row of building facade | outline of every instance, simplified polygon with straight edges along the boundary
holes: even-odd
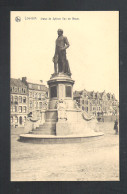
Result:
[[[42,115],[42,111],[43,113],[47,107],[48,101],[48,88],[43,84],[41,80],[38,82],[34,83],[30,80],[26,80],[28,79],[26,77],[22,77],[22,79],[17,79],[11,78],[10,83],[10,122],[11,126],[24,126],[26,121],[27,117],[32,115],[34,117],[35,115],[37,119],[41,119]],[[85,89],[81,91],[74,91],[73,96],[74,100],[76,100],[79,107],[82,111],[86,111],[89,115],[99,116],[99,114],[108,115],[118,114],[119,110],[119,104],[114,95],[114,94],[103,92],[102,93],[91,91],[93,92],[86,91]]]
[[[91,91],[92,92],[86,91],[85,89],[81,91],[75,91],[73,95],[74,96],[74,100],[76,100],[78,105],[82,110],[82,111],[86,111],[89,115],[93,115],[97,117],[100,115],[114,115],[119,114],[119,103],[117,99],[116,99],[114,94],[108,93],[107,94],[104,90],[102,93]]]
[[[35,83],[34,83],[26,78],[26,77],[21,78],[23,79],[17,79],[11,78],[10,83],[10,122],[11,126],[24,126],[27,118],[30,115],[35,116],[39,119],[41,119],[41,115],[42,111],[46,109],[48,96],[48,91],[47,87],[43,84],[41,80],[39,82]]]

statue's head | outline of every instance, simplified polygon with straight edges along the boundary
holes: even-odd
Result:
[[[63,30],[62,29],[58,29],[57,33],[58,31],[58,35],[62,35],[63,34]]]

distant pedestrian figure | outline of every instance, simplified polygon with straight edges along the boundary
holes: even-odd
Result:
[[[117,117],[114,123],[114,129],[116,133],[114,134],[118,134],[118,120]]]

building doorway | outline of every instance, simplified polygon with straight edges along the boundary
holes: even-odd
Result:
[[[19,124],[22,125],[22,117],[20,115],[19,120]]]

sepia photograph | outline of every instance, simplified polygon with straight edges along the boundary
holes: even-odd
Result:
[[[10,181],[120,181],[119,140],[119,11],[11,11],[10,14],[10,132],[11,146],[10,163],[11,168],[10,177]]]

